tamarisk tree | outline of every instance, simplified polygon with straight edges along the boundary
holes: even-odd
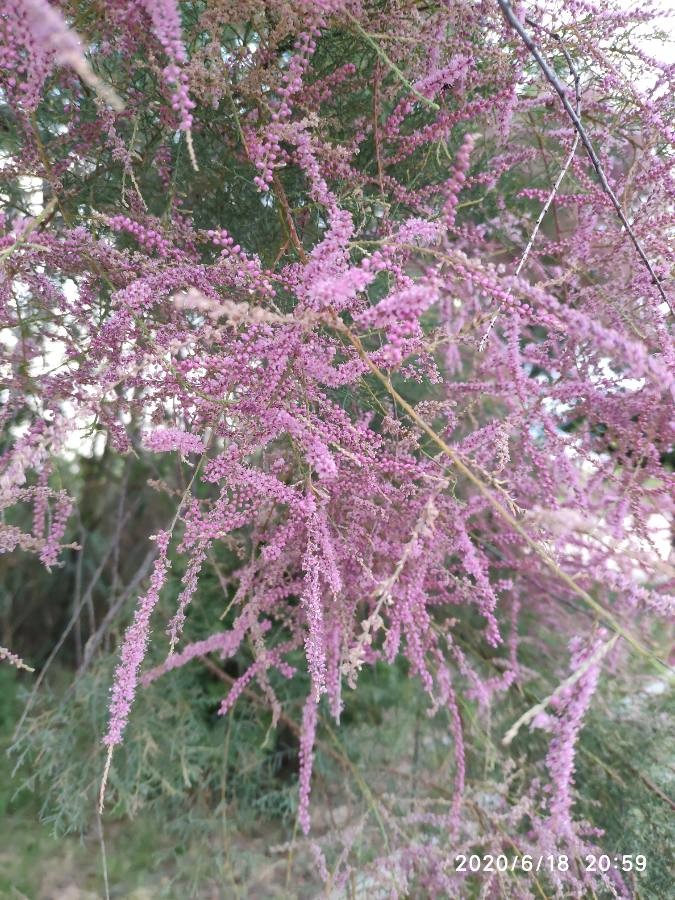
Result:
[[[0,273],[1,374],[0,547],[4,553],[33,553],[56,580],[75,505],[58,476],[65,453],[132,455],[145,462],[150,480],[160,454],[172,461],[160,483],[173,507],[162,529],[144,539],[156,548],[118,652],[101,764],[100,806],[138,694],[198,658],[226,659],[249,641],[254,661],[222,697],[221,716],[256,686],[277,719],[284,711],[270,681],[272,673],[307,684],[300,740],[299,825],[311,835],[311,782],[318,709],[339,723],[346,693],[356,689],[365,668],[403,656],[434,710],[447,711],[454,757],[450,805],[441,812],[407,811],[374,866],[397,896],[461,896],[468,874],[451,863],[481,832],[483,849],[496,853],[580,855],[596,838],[574,815],[575,746],[598,683],[631,667],[664,667],[673,575],[664,554],[672,508],[672,352],[673,69],[643,51],[634,30],[651,28],[659,3],[642,2],[629,14],[617,2],[369,2],[365,0],[108,0],[4,0],[0,14],[1,162]],[[462,704],[470,700],[480,717],[534,677],[521,655],[523,641],[548,656],[561,686],[530,716],[504,723],[506,758],[516,731],[541,728],[549,741],[536,779],[476,815],[475,789],[466,766]],[[222,546],[230,553],[223,586],[233,615],[194,641],[183,640],[184,623],[200,597],[200,579]],[[634,896],[618,871],[588,873],[572,864],[541,874],[561,896],[581,896],[595,877],[618,896]],[[173,559],[181,557],[185,570],[171,619],[160,621],[157,607]],[[166,659],[144,667],[147,647],[168,633]],[[482,896],[496,896],[498,875],[484,872]],[[535,895],[528,875],[521,872],[518,897]],[[5,663],[25,665],[11,648],[0,652]],[[345,861],[334,882],[349,878]]]

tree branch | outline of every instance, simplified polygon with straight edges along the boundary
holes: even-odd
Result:
[[[567,95],[567,90],[554,71],[544,58],[533,39],[525,29],[513,10],[509,0],[497,0],[504,17],[519,36],[560,98],[563,106],[571,120],[592,163],[602,187],[612,203],[619,218],[630,238],[641,260],[647,269],[662,299],[673,314],[673,308],[657,275],[639,240],[628,221],[619,201],[610,185],[588,134]]]

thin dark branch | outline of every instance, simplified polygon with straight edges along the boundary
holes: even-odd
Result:
[[[553,203],[564,178],[575,157],[580,135],[576,133],[571,150],[541,210],[527,244],[515,269],[514,275],[518,277],[526,262],[533,247],[540,228],[549,209]],[[562,52],[565,58],[574,84],[575,94],[575,111],[579,117],[581,108],[580,77],[571,57],[558,34],[552,35],[560,42]],[[490,334],[499,316],[503,303],[492,317],[479,345],[479,352],[483,351],[487,343]],[[511,296],[512,286],[507,289],[507,296]]]
[[[517,33],[536,61],[549,82],[559,96],[564,108],[569,116],[594,167],[603,189],[608,196],[619,218],[630,238],[640,258],[650,274],[652,282],[657,288],[660,295],[673,314],[673,308],[655,271],[641,244],[628,221],[617,197],[609,184],[603,168],[587,132],[567,95],[567,90],[554,71],[545,59],[531,36],[525,29],[507,0],[497,0],[506,20]]]

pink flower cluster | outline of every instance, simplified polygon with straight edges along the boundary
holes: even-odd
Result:
[[[188,79],[184,67],[187,62],[187,55],[183,41],[179,2],[175,0],[139,0],[150,18],[156,35],[170,63],[162,71],[171,92],[171,103],[173,110],[179,115],[179,127],[184,131],[189,132],[192,126],[192,110],[196,107],[189,95]]]
[[[161,256],[168,256],[171,251],[171,243],[167,240],[157,231],[151,228],[146,227],[124,215],[109,216],[106,221],[109,227],[115,231],[127,233],[134,237],[139,244],[148,251],[155,251]]]
[[[152,612],[159,600],[159,595],[164,583],[170,563],[167,557],[168,547],[171,535],[167,532],[160,532],[153,538],[159,551],[152,574],[149,589],[139,601],[131,624],[126,631],[111,693],[109,726],[103,742],[111,748],[121,743],[138,685],[140,668],[146,653],[150,635],[150,620]]]
[[[205,450],[205,444],[198,436],[184,431],[176,427],[169,427],[155,430],[144,435],[144,446],[154,452],[179,451],[184,457],[193,454],[202,454]]]
[[[455,167],[453,175],[446,184],[446,195],[443,207],[443,217],[449,228],[455,224],[457,205],[459,201],[459,195],[464,185],[469,167],[471,155],[475,142],[475,135],[469,134],[465,138],[456,156]]]

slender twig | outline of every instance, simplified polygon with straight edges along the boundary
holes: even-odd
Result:
[[[410,92],[421,102],[433,110],[439,110],[438,104],[421,93],[415,87],[405,76],[401,70],[393,61],[384,50],[361,25],[356,18],[347,11],[346,15],[354,28],[357,32],[371,47],[386,66],[394,73],[397,78],[405,87]]]
[[[295,225],[287,196],[280,178],[276,172],[273,175],[273,192],[280,205],[282,216],[282,220],[286,227],[290,241],[295,249],[303,265],[307,263],[309,259],[308,255],[303,246]]]
[[[384,174],[381,151],[381,141],[379,125],[379,120],[381,105],[380,91],[381,75],[379,57],[375,65],[375,69],[373,79],[373,107],[372,111],[373,127],[373,136],[379,186],[382,197],[385,197],[384,178]]]
[[[528,258],[540,228],[547,213],[575,156],[579,142],[580,136],[577,131],[569,154],[540,213],[526,247],[515,269],[514,278],[519,276]],[[580,77],[569,54],[558,35],[554,35],[559,41],[574,83],[576,114],[580,115]],[[502,307],[503,302],[492,317],[479,345],[479,353],[484,350],[489,336],[496,322]],[[509,298],[513,288],[511,284],[506,292]]]
[[[191,129],[188,129],[184,132],[188,149],[188,153],[192,167],[195,172],[199,172],[199,168],[197,162],[192,138],[192,134]]]
[[[17,237],[16,241],[0,253],[0,263],[4,263],[6,259],[22,245],[26,244],[28,236],[35,230],[52,214],[56,207],[58,202],[56,197],[52,197],[44,208],[40,212]],[[38,245],[28,245],[34,248]],[[41,247],[39,249],[49,249]]]
[[[565,86],[543,56],[532,37],[524,28],[508,0],[496,0],[506,19],[519,36],[560,98],[563,106],[575,127],[592,163],[602,187],[609,198],[637,253],[650,275],[653,284],[672,313],[674,310],[656,273],[640,242],[627,219],[620,203],[608,181],[604,169],[579,116],[569,100]]]
[[[103,825],[101,814],[97,808],[96,814],[98,834],[101,857],[101,862],[105,900],[110,900],[109,880],[107,856]]]
[[[590,668],[601,660],[615,644],[618,638],[616,634],[608,641],[600,645],[593,654],[578,667],[572,675],[565,680],[548,696],[524,713],[509,729],[502,740],[503,745],[509,745],[515,737],[522,726],[530,723],[539,713],[544,712],[548,705],[559,696],[562,692],[576,683]]]

